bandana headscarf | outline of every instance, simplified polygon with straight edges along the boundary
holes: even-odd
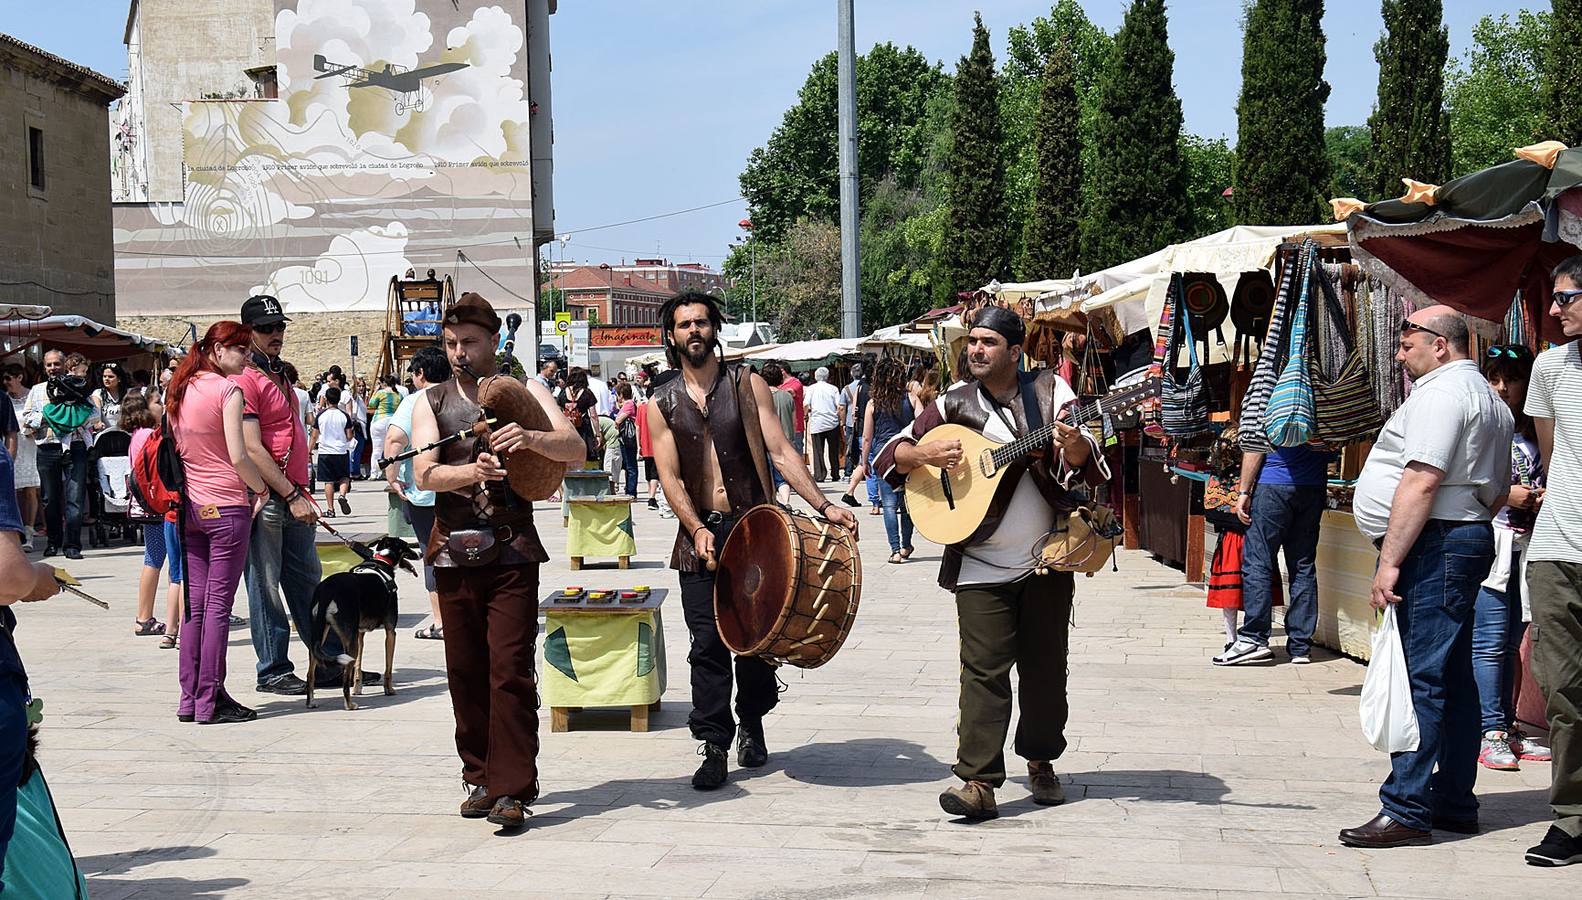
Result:
[[[995,306],[985,306],[976,313],[972,322],[972,328],[987,328],[997,332],[1006,338],[1008,345],[1014,346],[1023,344],[1025,339],[1025,327],[1020,316],[1006,308]]]

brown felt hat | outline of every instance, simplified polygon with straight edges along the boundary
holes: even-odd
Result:
[[[501,325],[501,320],[487,300],[477,293],[465,292],[445,314],[443,324],[447,326],[466,324],[476,325],[485,329],[491,334],[497,333]]]

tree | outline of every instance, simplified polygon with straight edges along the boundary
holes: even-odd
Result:
[[[1019,266],[1021,280],[1070,277],[1076,270],[1080,246],[1080,218],[1082,206],[1082,164],[1079,134],[1080,109],[1075,72],[1075,56],[1068,43],[1062,43],[1051,55],[1043,73],[1034,142],[1037,170],[1030,212],[1025,222],[1023,263]]]
[[[1102,79],[1095,125],[1095,145],[1102,149],[1089,173],[1090,189],[1082,226],[1082,254],[1084,267],[1091,270],[1114,265],[1159,249],[1179,237],[1188,214],[1180,146],[1183,117],[1172,83],[1174,56],[1168,45],[1168,24],[1163,0],[1133,0],[1114,39],[1114,55]]]
[[[932,304],[930,270],[937,253],[943,229],[945,208],[943,204],[929,203],[918,191],[902,188],[891,179],[876,185],[865,206],[860,224],[861,254],[861,291],[863,299],[864,330],[869,330],[914,319],[930,309]]]
[[[1582,0],[1552,0],[1553,35],[1548,45],[1544,73],[1544,97],[1546,117],[1546,139],[1560,140],[1571,146],[1582,144],[1582,59],[1577,52],[1582,43]]]
[[[1322,26],[1324,0],[1258,0],[1247,8],[1243,48],[1242,87],[1237,105],[1238,129],[1233,198],[1237,221],[1246,224],[1306,224],[1318,221],[1324,210],[1331,178],[1324,143],[1324,105],[1331,89],[1323,77],[1326,56]]]
[[[1373,49],[1379,68],[1377,102],[1369,123],[1371,142],[1369,181],[1373,200],[1401,195],[1401,177],[1438,184],[1450,177],[1451,146],[1444,104],[1444,72],[1449,49],[1448,31],[1442,22],[1442,0],[1383,0],[1382,9],[1385,31]]]
[[[1330,197],[1364,198],[1369,192],[1367,162],[1371,144],[1370,132],[1366,126],[1338,126],[1325,129],[1325,144],[1331,176]]]
[[[759,297],[760,318],[777,320],[777,335],[781,341],[811,340],[838,335],[841,291],[840,233],[837,226],[827,221],[804,218],[794,223],[778,244],[758,247]]]
[[[1222,230],[1237,224],[1232,201],[1223,194],[1232,184],[1238,157],[1225,138],[1210,139],[1191,134],[1182,134],[1181,153],[1185,175],[1188,213],[1183,237],[1196,237]]]
[[[1513,22],[1509,15],[1485,16],[1473,27],[1472,43],[1464,55],[1453,61],[1446,78],[1446,104],[1452,143],[1452,176],[1459,176],[1513,159],[1511,150],[1550,138],[1545,132],[1544,79],[1547,51],[1553,40],[1550,14],[1520,11]]]
[[[759,240],[775,242],[802,216],[834,220],[839,210],[837,59],[833,52],[816,61],[795,102],[764,146],[753,150],[739,180]],[[917,185],[928,155],[928,133],[924,125],[930,100],[949,84],[941,68],[911,47],[901,49],[884,42],[857,60],[856,84],[859,143],[859,186],[864,198],[872,185],[889,178],[909,188]]]
[[[955,77],[955,106],[951,121],[952,137],[947,180],[948,240],[943,245],[933,286],[940,305],[948,303],[956,291],[974,288],[1008,273],[1005,179],[997,77],[987,29],[982,24],[981,15],[975,15],[972,49],[959,60]]]

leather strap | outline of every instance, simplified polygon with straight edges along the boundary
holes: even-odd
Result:
[[[745,365],[737,367],[735,385],[739,413],[753,460],[756,473],[759,479],[767,502],[773,502],[774,492],[765,451],[765,444],[755,396],[749,376],[752,370]]]

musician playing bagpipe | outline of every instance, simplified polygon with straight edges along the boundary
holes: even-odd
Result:
[[[456,740],[467,797],[460,814],[506,827],[521,826],[537,794],[537,694],[534,663],[539,565],[549,559],[533,523],[531,500],[545,497],[519,494],[517,471],[506,471],[513,455],[532,460],[532,469],[563,472],[563,464],[583,458],[583,444],[545,388],[497,374],[496,337],[502,321],[483,297],[467,292],[451,307],[442,321],[444,346],[454,371],[452,378],[431,388],[414,411],[412,442],[420,448],[413,471],[418,488],[435,492],[435,523],[424,560],[434,566],[444,632],[447,674],[456,722]],[[520,402],[509,414],[489,398],[494,388],[507,388]]]
[[[691,639],[689,655],[693,706],[688,723],[705,759],[692,778],[695,789],[715,789],[726,782],[728,748],[737,731],[731,707],[733,655],[722,638],[715,620],[715,573],[710,569],[738,518],[773,495],[768,463],[822,516],[855,532],[856,521],[847,510],[832,505],[822,494],[800,455],[783,434],[766,381],[746,366],[724,365],[717,354],[722,317],[716,297],[687,291],[668,300],[659,313],[668,358],[681,374],[655,389],[645,414],[661,485],[680,525],[670,565],[678,570],[684,615]],[[779,695],[773,665],[756,656],[734,657],[735,711],[739,720],[738,765],[755,769],[768,761],[762,719],[776,704]]]
[[[993,499],[981,524],[964,539],[946,546],[938,582],[956,595],[960,634],[961,678],[957,761],[952,771],[967,784],[941,794],[941,808],[954,815],[983,820],[998,815],[993,791],[1006,780],[1004,748],[1012,710],[1010,671],[1014,664],[1020,681],[1020,718],[1015,741],[1015,752],[1026,759],[1035,802],[1054,805],[1065,799],[1050,762],[1066,749],[1068,633],[1074,585],[1071,571],[1049,571],[1036,555],[1039,544],[1075,506],[1066,489],[1079,477],[1094,486],[1110,477],[1095,440],[1084,430],[1056,421],[1061,409],[1075,397],[1069,385],[1051,370],[1025,375],[1017,370],[1025,334],[1021,318],[1009,310],[990,306],[976,313],[968,338],[967,365],[971,378],[946,391],[882,448],[874,469],[898,489],[915,469],[920,479],[970,466],[974,475],[988,471],[986,456],[965,454],[962,440],[918,440],[938,426],[956,424],[1004,446],[1054,424],[1041,456],[1004,458]],[[964,517],[972,506],[959,494],[933,514]],[[913,485],[907,485],[911,514],[925,535],[923,503],[912,503]]]

